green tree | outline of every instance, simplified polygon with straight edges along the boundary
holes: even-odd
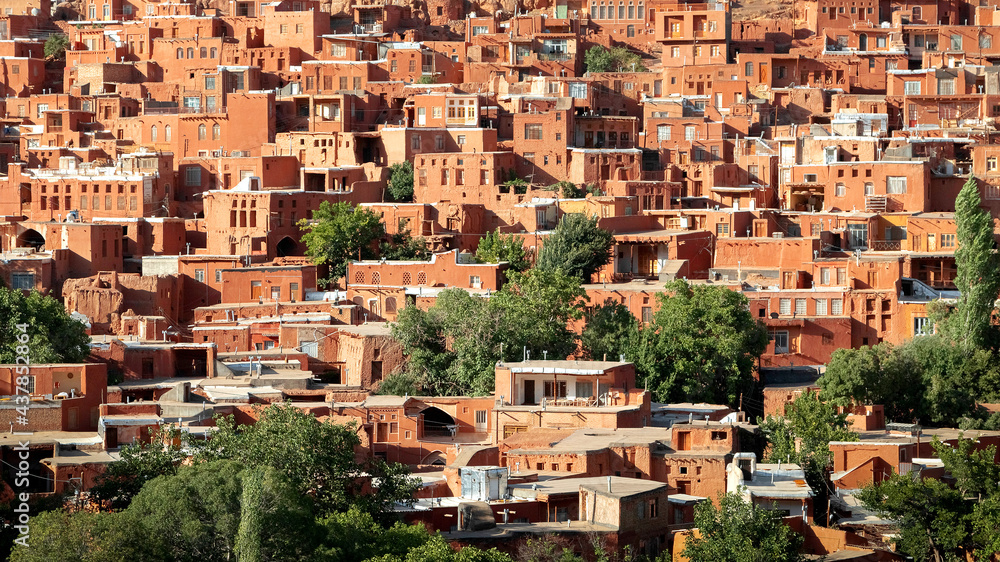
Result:
[[[620,355],[628,353],[630,344],[638,334],[638,324],[635,318],[625,305],[609,297],[605,302],[594,307],[592,311],[587,313],[585,327],[581,334],[581,346],[587,357],[593,360],[602,360],[606,357],[616,361]]]
[[[996,329],[992,324],[992,314],[995,302],[1000,291],[1000,259],[994,250],[994,225],[990,213],[982,209],[977,179],[971,175],[955,200],[955,218],[958,246],[955,252],[957,272],[955,283],[961,294],[956,311],[957,333],[962,335],[966,350],[993,347],[996,342]]]
[[[612,69],[613,60],[610,51],[604,47],[596,44],[585,52],[584,61],[586,72],[593,73],[599,73],[608,72]]]
[[[170,427],[161,427],[153,433],[150,443],[141,443],[127,444],[121,447],[119,460],[108,465],[96,484],[90,491],[91,499],[104,509],[119,511],[127,508],[146,483],[159,476],[176,474],[177,466],[188,456],[174,443],[173,438],[179,436],[178,430]]]
[[[804,559],[798,551],[804,539],[783,523],[776,512],[758,507],[743,499],[737,492],[720,496],[718,509],[711,501],[700,502],[695,508],[694,524],[700,533],[700,537],[688,536],[683,554],[686,558],[693,561],[734,562],[756,562],[764,560],[771,562],[797,562]]]
[[[387,260],[398,260],[425,261],[429,260],[432,253],[428,246],[425,238],[421,236],[417,237],[413,237],[410,232],[407,230],[391,235],[389,241],[384,241],[380,243],[379,250],[380,257]]]
[[[414,194],[414,171],[412,161],[404,161],[399,163],[394,164],[389,167],[390,177],[388,183],[388,191],[394,201],[401,202],[408,202],[413,200]]]
[[[348,261],[355,258],[370,259],[375,258],[375,243],[384,237],[385,229],[380,216],[372,211],[361,207],[353,208],[348,203],[340,202],[334,204],[324,201],[313,213],[312,220],[301,219],[299,226],[304,233],[302,239],[307,248],[307,253],[316,264],[328,264],[330,271],[329,277],[320,283],[324,285],[333,283],[346,275]]]
[[[553,270],[560,269],[567,274],[578,278],[585,283],[590,282],[592,276],[611,260],[611,251],[614,241],[613,236],[610,232],[599,227],[597,217],[588,217],[582,214],[572,213],[563,216],[554,230],[547,238],[538,254],[536,268],[540,270]]]
[[[613,72],[644,72],[648,70],[644,65],[640,56],[624,47],[613,47],[608,49],[600,45],[589,48],[585,53],[584,60],[586,71],[590,73]]]
[[[84,324],[69,315],[59,301],[35,291],[29,293],[0,286],[0,362],[14,364],[20,354],[16,351],[19,346],[27,346],[29,359],[32,364],[49,363],[82,363],[90,353],[89,340]]]
[[[436,395],[486,395],[494,390],[494,369],[497,361],[520,357],[525,350],[531,351],[531,358],[565,358],[577,348],[575,335],[568,327],[569,321],[581,319],[586,295],[578,280],[558,270],[552,271],[533,269],[523,273],[511,272],[508,284],[488,298],[474,296],[461,289],[448,289],[440,293],[434,306],[425,312],[410,306],[402,311],[392,329],[393,336],[402,344],[407,363],[401,372],[395,373],[386,380],[386,386],[396,392],[404,388],[408,392]]]
[[[651,323],[641,328],[625,358],[636,363],[637,371],[657,402],[705,402],[735,405],[741,393],[747,392],[752,382],[755,359],[765,350],[768,340],[767,328],[751,315],[746,296],[723,287],[704,284],[691,285],[680,279],[666,285],[664,292],[657,295],[658,307]]]
[[[521,272],[527,270],[531,265],[521,239],[512,234],[505,235],[496,230],[487,234],[480,241],[476,251],[476,259],[482,263],[493,263],[508,262],[510,270]]]
[[[583,189],[580,188],[575,184],[569,181],[564,180],[551,185],[547,187],[548,190],[558,192],[562,198],[584,198],[587,192]]]
[[[51,59],[60,59],[64,58],[65,52],[69,45],[69,40],[65,35],[59,34],[51,34],[44,44],[43,51],[46,58]]]
[[[955,449],[936,440],[932,445],[936,454],[943,462],[945,471],[956,479],[954,486],[933,478],[915,478],[909,474],[893,474],[888,479],[865,488],[857,495],[865,506],[895,521],[899,529],[898,550],[919,562],[929,561],[954,562],[964,561],[970,553],[977,560],[990,560],[1000,552],[1000,511],[1000,494],[997,489],[1000,478],[1000,467],[993,461],[996,449],[992,446],[976,452],[974,441],[960,438]]]
[[[829,443],[833,441],[857,441],[859,437],[856,432],[851,431],[845,414],[838,414],[833,406],[820,400],[816,393],[806,391],[785,407],[785,415],[777,417],[768,416],[766,420],[760,420],[759,425],[769,444],[766,457],[767,462],[784,462],[790,460],[803,469],[811,486],[817,491],[824,489],[825,471],[832,463],[832,454],[829,449]]]
[[[39,513],[31,518],[28,547],[18,546],[14,547],[8,560],[12,562],[126,562],[125,552],[115,552],[114,546],[107,544],[107,537],[114,536],[120,527],[118,514],[80,512],[72,514],[59,509]]]
[[[976,399],[995,399],[1000,381],[1000,368],[992,352],[980,349],[968,351],[940,334],[914,338],[899,347],[884,343],[871,347],[835,351],[825,373],[818,382],[822,389],[821,397],[836,405],[845,406],[853,404],[880,404],[884,406],[887,418],[898,421],[955,426],[965,419],[979,419],[984,417],[977,408]]]
[[[196,458],[203,460],[231,459],[246,467],[270,467],[278,471],[304,496],[314,499],[319,513],[345,511],[353,506],[373,514],[383,514],[396,502],[408,502],[417,488],[417,483],[409,477],[405,467],[373,458],[358,463],[354,449],[361,444],[355,427],[320,421],[316,417],[288,404],[274,404],[259,410],[259,420],[251,425],[237,425],[231,416],[216,417],[217,430],[209,441],[199,447]],[[356,477],[359,472],[366,473],[379,484],[370,492],[366,491],[366,480]]]

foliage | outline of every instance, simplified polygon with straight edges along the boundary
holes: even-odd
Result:
[[[356,257],[363,259],[371,259],[375,257],[375,242],[383,238],[385,231],[379,215],[365,208],[352,208],[348,203],[340,202],[334,204],[324,201],[313,213],[312,221],[304,219],[297,224],[304,233],[301,240],[306,244],[308,254],[316,264],[328,264],[330,269],[330,276],[320,284],[329,284],[346,275],[348,261]]]
[[[415,393],[435,395],[486,395],[494,390],[494,369],[496,361],[519,356],[527,349],[534,357],[565,358],[577,348],[574,334],[568,327],[569,321],[581,319],[585,293],[577,280],[559,271],[533,269],[523,273],[511,272],[508,284],[489,298],[474,296],[461,289],[446,289],[440,293],[434,306],[425,311],[410,306],[402,310],[392,328],[393,337],[402,344],[407,360],[404,371],[395,373],[386,380],[384,387]]]
[[[955,217],[958,246],[955,252],[957,272],[955,283],[961,294],[956,311],[957,333],[961,335],[964,346],[967,350],[994,347],[997,340],[997,330],[992,324],[992,314],[997,296],[1000,292],[1000,257],[994,252],[994,223],[988,211],[982,209],[978,183],[975,177],[971,175],[955,200]]]
[[[624,47],[613,47],[609,49],[598,45],[592,47],[585,52],[584,61],[587,73],[616,72],[644,72],[648,70],[642,62],[641,57]]]
[[[750,314],[746,296],[726,288],[704,284],[690,285],[685,281],[677,280],[666,285],[665,291],[657,296],[658,307],[651,322],[640,330],[625,358],[633,361],[655,401],[667,403],[688,401],[735,405],[741,393],[747,392],[753,380],[754,361],[765,349],[768,341],[767,328]]]
[[[497,231],[487,233],[480,241],[476,253],[477,260],[483,263],[491,263],[508,262],[510,270],[521,272],[525,271],[531,266],[522,240],[512,234],[504,235]]]
[[[162,426],[153,433],[150,443],[124,444],[120,449],[120,460],[110,464],[99,478],[97,483],[90,491],[91,499],[104,509],[119,511],[127,508],[146,483],[159,476],[175,474],[177,467],[186,456],[172,438],[178,437],[178,430]]]
[[[63,59],[65,55],[65,51],[69,46],[69,41],[66,35],[58,34],[51,34],[43,45],[43,53],[47,59]]]
[[[299,493],[314,500],[319,513],[348,510],[353,506],[373,514],[381,514],[394,503],[409,501],[417,486],[403,465],[390,465],[381,459],[371,458],[359,464],[355,458],[355,448],[361,443],[353,425],[343,425],[320,421],[316,417],[288,404],[273,404],[259,411],[259,420],[251,425],[236,425],[232,416],[217,416],[216,423],[218,428],[211,440],[200,446],[196,456],[198,460],[232,459],[247,467],[271,467],[287,478]],[[371,493],[365,493],[365,482],[356,475],[363,471],[380,483]]]
[[[548,186],[546,190],[558,192],[561,197],[569,199],[585,197],[586,191],[580,188],[572,182],[564,180]]]
[[[934,478],[920,479],[909,475],[893,474],[885,481],[865,488],[857,495],[865,506],[897,522],[899,529],[898,550],[919,562],[934,560],[952,562],[965,561],[967,554],[972,554],[976,560],[991,560],[1000,550],[1000,465],[994,464],[995,446],[976,451],[974,442],[960,437],[955,448],[937,441],[932,444],[936,454],[943,462],[945,470],[956,480],[954,487]]]
[[[119,552],[115,552],[116,548],[113,544],[102,544],[109,538],[121,533],[118,522],[120,517],[116,514],[79,512],[72,514],[59,509],[39,513],[31,517],[29,547],[15,546],[8,560],[12,562],[124,562],[128,560]]]
[[[573,213],[564,215],[552,233],[545,241],[538,255],[536,267],[543,270],[562,270],[567,274],[578,278],[583,282],[588,282],[597,271],[611,260],[611,249],[613,245],[613,236],[610,232],[599,227],[597,217],[588,217],[582,214]]]
[[[468,546],[456,551],[440,534],[435,534],[426,542],[408,551],[405,556],[393,555],[385,555],[368,559],[368,562],[513,562],[510,556],[500,552],[496,549],[483,550],[476,547]]]
[[[379,253],[382,259],[394,260],[426,261],[430,259],[432,252],[428,247],[425,237],[413,237],[410,232],[407,230],[391,235],[389,241],[380,242]]]
[[[736,492],[720,496],[718,509],[711,501],[700,502],[695,508],[694,526],[700,531],[700,537],[688,536],[683,554],[689,560],[721,562],[756,562],[762,560],[773,562],[797,562],[803,559],[798,551],[804,539],[783,523],[776,512],[761,508],[744,499]]]
[[[581,335],[581,346],[586,356],[593,360],[602,360],[606,357],[616,360],[620,355],[629,352],[629,344],[638,336],[638,325],[635,318],[626,306],[615,300],[609,298],[602,304],[598,305],[586,315],[586,324]]]
[[[819,491],[824,485],[825,471],[832,463],[832,454],[829,449],[829,442],[834,441],[858,441],[858,434],[850,430],[845,414],[838,414],[833,406],[825,403],[813,392],[802,393],[795,401],[786,405],[784,417],[770,417],[758,423],[769,443],[766,461],[771,462],[781,462],[790,461],[800,466],[805,472],[810,485]]]
[[[81,363],[89,354],[89,339],[84,324],[69,315],[59,301],[35,291],[29,293],[0,286],[0,362],[12,365],[21,354],[17,353],[18,346],[27,346],[31,364],[52,363]],[[27,334],[27,341],[21,341],[18,337]],[[26,330],[19,329],[22,325]]]
[[[986,350],[964,350],[940,334],[917,337],[898,347],[885,343],[858,349],[842,349],[834,352],[825,374],[817,381],[822,388],[821,397],[836,405],[865,404],[880,404],[884,406],[887,419],[928,424],[955,425],[965,418],[980,418],[975,399],[996,400],[1000,369],[992,353]]]
[[[417,80],[417,84],[433,84],[437,83],[437,76],[434,74],[424,74]]]
[[[388,191],[393,201],[402,202],[408,202],[413,200],[414,194],[414,171],[412,161],[404,161],[399,163],[394,164],[389,167],[390,177],[387,186]]]
[[[537,538],[529,538],[518,546],[517,559],[524,562],[583,562],[584,559],[562,543],[559,538],[551,535],[544,535]]]

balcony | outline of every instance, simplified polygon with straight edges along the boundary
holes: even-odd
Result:
[[[572,56],[567,53],[540,53],[536,55],[537,60],[542,61],[554,61],[558,62],[572,60]]]

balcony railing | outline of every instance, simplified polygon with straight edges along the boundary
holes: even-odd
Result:
[[[902,241],[898,240],[874,240],[870,249],[877,251],[900,251],[902,246]]]

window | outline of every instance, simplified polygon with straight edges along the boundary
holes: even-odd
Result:
[[[716,233],[717,237],[728,236],[729,234],[729,223],[718,223],[716,226]]]
[[[991,156],[986,159],[986,167],[987,171],[993,171],[997,170],[997,166],[998,160],[996,156]]]
[[[887,177],[887,194],[906,194],[906,177]]]
[[[486,26],[473,26],[472,29],[472,36],[474,37],[481,34],[484,34],[488,33],[488,27]]]
[[[470,287],[475,288],[481,288],[482,284],[480,276],[476,275],[471,275],[469,281]]]
[[[197,166],[190,166],[185,169],[185,186],[201,186],[201,168]]]
[[[332,43],[331,46],[331,56],[340,57],[346,56],[347,51],[346,44],[342,43]]]
[[[35,288],[35,276],[34,272],[11,272],[11,285],[13,290],[31,290]]]
[[[151,142],[157,142],[158,140],[158,130],[156,125],[152,125],[150,131],[150,138]]]
[[[905,81],[904,84],[904,95],[921,95],[921,83],[917,81]]]
[[[952,34],[950,40],[951,45],[950,50],[954,51],[958,51],[962,50],[962,36],[958,34]]]
[[[831,314],[835,316],[843,315],[843,301],[840,299],[832,299],[830,305],[831,303]]]
[[[983,34],[979,36],[979,47],[982,49],[988,49],[992,48],[992,37],[989,35]]]
[[[785,354],[789,353],[789,346],[788,331],[776,331],[772,333],[772,339],[774,342],[774,354]]]
[[[691,125],[687,125],[689,126],[685,126],[685,140],[696,140],[696,127]]]
[[[956,235],[954,234],[941,234],[941,248],[955,248]]]
[[[745,65],[745,71],[744,73],[746,77],[752,77],[753,75],[753,63],[751,62],[746,62]]]
[[[919,336],[930,335],[933,331],[928,318],[926,317],[914,317],[913,322],[913,336]]]
[[[421,148],[421,140],[420,135],[413,135],[411,138],[411,150],[415,151],[419,151]]]
[[[543,136],[542,135],[543,124],[533,124],[529,123],[525,125],[525,138],[528,140],[542,140]]]
[[[587,97],[587,83],[569,83],[569,96],[576,99],[583,99]]]
[[[669,141],[671,137],[671,128],[667,125],[661,124],[657,126],[657,138],[658,142]]]
[[[207,136],[207,128],[205,124],[200,124],[198,127],[198,140],[205,140]]]
[[[818,316],[823,316],[827,315],[827,299],[815,299],[815,314]]]
[[[943,79],[938,81],[938,95],[955,95],[955,79]]]
[[[304,31],[304,25],[302,24],[296,24],[296,34],[302,34]]]
[[[779,314],[784,315],[791,315],[791,299],[786,299],[784,298],[779,300]]]
[[[164,128],[164,140],[168,142],[172,139],[171,129],[170,125],[166,125]]]
[[[845,184],[841,183],[837,183],[835,186],[835,197],[844,197],[846,194],[846,188]]]
[[[444,137],[441,135],[435,135],[435,149],[439,151],[443,151],[445,147]]]
[[[212,134],[212,138],[213,140],[217,140],[220,138],[221,134],[221,128],[220,124],[216,123],[213,125]]]
[[[795,299],[795,315],[807,315],[807,299]]]
[[[565,398],[567,395],[567,381],[544,381],[544,396],[547,398]]]
[[[205,276],[205,270],[203,269],[196,269],[195,272],[195,280],[198,282],[204,282]]]
[[[675,46],[671,48],[671,54],[672,58],[676,59],[680,58],[680,48]]]

